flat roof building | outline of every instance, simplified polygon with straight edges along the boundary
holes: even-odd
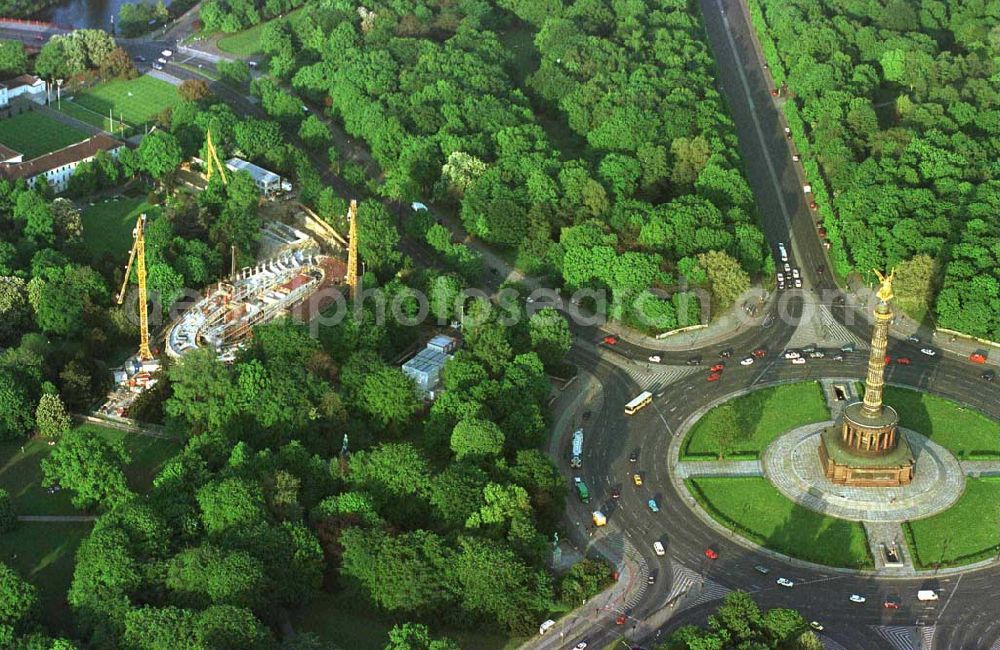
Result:
[[[433,398],[433,394],[439,383],[441,371],[458,346],[458,341],[452,337],[444,335],[438,335],[431,339],[423,350],[402,365],[402,372],[415,381],[419,390],[424,394]]]
[[[227,168],[234,172],[245,171],[250,174],[261,193],[266,196],[274,194],[278,192],[282,189],[281,182],[281,177],[277,174],[250,162],[236,157],[233,157],[226,162]]]

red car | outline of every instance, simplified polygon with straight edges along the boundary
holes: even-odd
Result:
[[[705,557],[711,560],[716,560],[719,556],[715,550],[711,548],[707,548],[704,552]]]
[[[891,356],[887,355],[885,355],[884,360],[885,364],[888,365],[892,363],[892,359]]]
[[[762,358],[766,356],[766,349],[762,348],[757,348],[759,349],[754,350],[752,354],[754,357],[758,358]]]
[[[911,363],[911,359],[907,357],[900,357],[896,359],[896,363],[899,365],[910,365]]]
[[[725,364],[723,363],[718,363],[711,366],[710,371],[711,372],[716,373],[720,373],[724,370]]]
[[[971,362],[979,364],[986,364],[986,355],[980,352],[973,352],[969,358]]]
[[[883,607],[886,609],[900,609],[901,599],[898,595],[887,595],[883,603]]]
[[[710,374],[707,377],[707,381],[710,382],[719,381],[721,378],[721,373],[715,372]]]
[[[608,335],[610,336],[605,336],[603,339],[603,343],[604,343],[608,345],[616,345],[618,341],[616,337],[614,336]]]

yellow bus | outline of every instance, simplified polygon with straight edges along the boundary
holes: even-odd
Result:
[[[632,415],[652,402],[653,394],[648,391],[644,391],[628,403],[625,406],[625,415]]]

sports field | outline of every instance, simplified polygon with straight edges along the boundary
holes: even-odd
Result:
[[[89,135],[83,131],[53,119],[40,110],[33,110],[0,120],[0,144],[23,154],[24,160],[29,160],[36,157],[62,148],[86,139]]]
[[[181,101],[175,87],[161,80],[147,75],[131,80],[114,80],[103,83],[78,93],[74,96],[73,103],[78,107],[93,113],[92,119],[98,119],[105,128],[110,108],[116,122],[120,119],[131,125],[137,125],[148,121],[166,108],[176,106]],[[62,107],[66,110],[65,100]]]

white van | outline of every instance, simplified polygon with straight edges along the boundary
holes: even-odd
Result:
[[[939,597],[936,591],[932,590],[919,590],[917,593],[917,599],[920,601],[936,601]]]
[[[550,619],[542,623],[539,628],[539,634],[543,635],[553,627],[555,626],[555,621]]]
[[[784,243],[779,243],[778,248],[781,260],[781,262],[788,262],[788,255]]]

